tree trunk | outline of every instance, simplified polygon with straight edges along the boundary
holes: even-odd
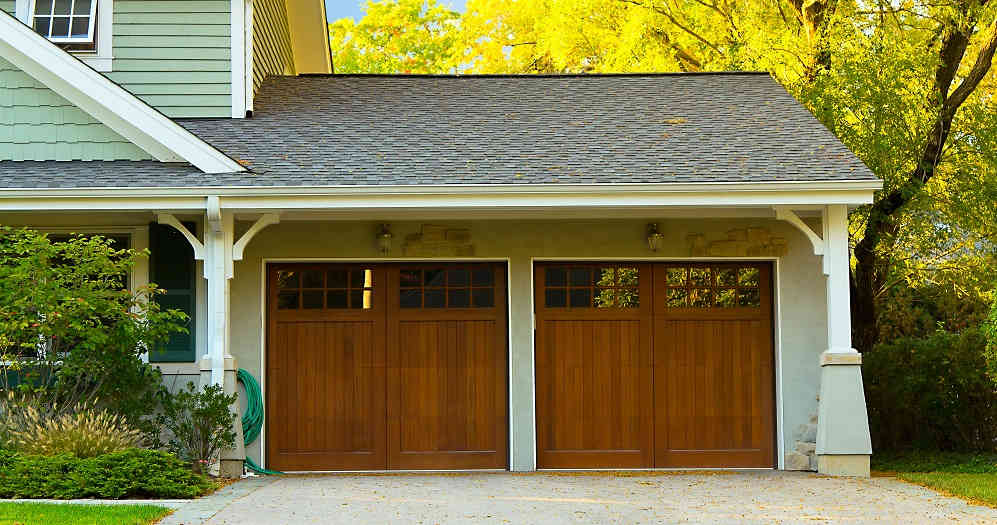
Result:
[[[890,190],[872,205],[862,238],[857,243],[854,250],[856,265],[851,278],[853,343],[859,351],[870,351],[878,340],[878,318],[877,299],[886,276],[888,262],[882,254],[889,253],[883,243],[894,238],[895,226],[892,217],[912,199],[934,175],[951,130],[952,122],[960,106],[976,88],[989,71],[997,46],[997,20],[988,28],[989,33],[972,68],[961,83],[950,93],[951,86],[960,67],[974,30],[975,23],[968,24],[969,30],[965,32],[956,21],[950,21],[943,31],[939,54],[939,63],[936,68],[933,93],[937,98],[927,102],[938,109],[915,169],[911,171],[897,187]]]

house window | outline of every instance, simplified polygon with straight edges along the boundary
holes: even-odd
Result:
[[[74,55],[97,71],[108,72],[112,70],[112,56],[113,0],[15,0],[15,9],[17,18],[43,36]]]
[[[80,44],[89,45],[92,50],[96,37],[97,0],[34,0],[32,12],[32,26],[38,33],[59,44]]]

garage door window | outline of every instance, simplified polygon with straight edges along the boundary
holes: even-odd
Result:
[[[318,269],[309,269],[298,271],[278,271],[277,276],[277,285],[278,289],[277,306],[280,310],[356,309],[370,310],[373,306],[373,271],[367,268],[324,270]]]
[[[400,270],[400,308],[492,308],[495,304],[495,276],[493,267],[475,266],[457,266],[436,268],[404,268]]]
[[[638,287],[639,281],[639,269],[632,266],[621,266],[585,265],[583,266],[554,266],[545,268],[544,281],[545,288],[544,295],[546,308],[637,308],[640,304]]]
[[[667,308],[759,308],[761,304],[759,284],[759,268],[754,266],[716,266],[698,265],[696,266],[678,266],[668,267],[665,272],[667,293],[666,304]]]

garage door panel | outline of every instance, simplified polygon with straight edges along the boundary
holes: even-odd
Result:
[[[655,409],[655,467],[771,467],[774,463],[774,380],[772,332],[771,265],[759,263],[674,263],[655,267],[654,359]]]
[[[389,303],[394,311],[390,316],[388,429],[389,469],[505,468],[507,464],[507,346],[504,272],[501,266],[493,264],[444,264],[401,267]]]
[[[537,356],[547,364],[541,368],[548,373],[538,383],[538,420],[543,421],[539,437],[543,459],[542,464],[550,468],[572,468],[584,463],[602,465],[625,464],[636,468],[644,465],[647,456],[650,431],[643,408],[647,406],[649,391],[641,386],[648,383],[647,350],[642,347],[641,322],[633,320],[594,322],[588,321],[550,320],[542,323],[537,347],[547,349]]]
[[[502,350],[495,347],[495,323],[491,321],[408,321],[400,323],[399,339],[406,342],[398,358],[399,454],[480,451],[494,454],[498,447],[494,430],[504,415],[498,411],[495,388],[489,387],[498,381],[494,367],[496,353]]]
[[[385,447],[383,418],[375,418],[371,415],[384,412],[384,384],[383,361],[383,342],[378,343],[378,325],[374,322],[301,322],[277,324],[270,354],[269,383],[277,388],[271,393],[269,414],[275,417],[270,426],[270,463],[273,468],[289,470],[378,468],[383,464],[386,451]]]
[[[746,466],[742,457],[753,456],[753,466],[771,466],[772,414],[771,390],[765,386],[771,383],[771,363],[763,357],[771,353],[760,349],[764,334],[761,322],[756,320],[725,321],[663,321],[656,325],[655,381],[656,385],[656,466],[665,467],[688,466],[715,466],[725,454],[731,457],[732,465]]]
[[[537,325],[536,330],[538,465],[542,468],[639,468],[651,466],[652,449],[650,347],[648,286],[640,281],[640,274],[650,274],[646,265],[566,263],[539,266],[536,276]]]

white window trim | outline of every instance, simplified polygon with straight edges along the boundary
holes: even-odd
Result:
[[[113,64],[113,0],[97,0],[96,36],[97,40],[96,51],[76,51],[71,53],[85,63],[97,71],[102,72],[111,72]],[[28,26],[32,26],[32,13],[34,6],[34,0],[16,0],[15,7],[15,17]]]

